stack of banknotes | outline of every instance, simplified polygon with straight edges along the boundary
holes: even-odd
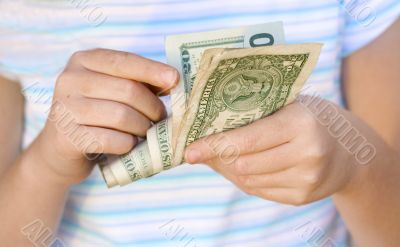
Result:
[[[100,168],[108,187],[122,186],[172,168],[184,163],[184,153],[185,147],[200,138],[246,125],[271,114],[294,101],[316,64],[320,53],[321,45],[317,43],[297,44],[285,45],[283,26],[282,22],[275,22],[232,29],[227,29],[208,32],[168,36],[166,40],[167,63],[179,70],[181,77],[179,84],[171,91],[171,100],[172,114],[166,119],[155,124],[148,130],[146,139],[128,153],[122,156],[104,155],[100,163]]]

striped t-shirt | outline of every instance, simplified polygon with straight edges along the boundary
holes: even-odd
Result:
[[[324,44],[318,64],[306,85],[320,96],[342,105],[342,96],[340,91],[342,58],[366,45],[378,36],[399,16],[400,4],[399,0],[327,0],[323,1],[307,0],[229,0],[116,0],[112,1],[88,0],[0,0],[0,74],[17,79],[23,85],[26,98],[26,111],[24,137],[25,148],[32,141],[44,126],[56,79],[71,54],[78,50],[101,47],[133,52],[152,59],[165,61],[164,39],[165,35],[202,31],[276,21],[283,21],[287,43],[320,42]],[[346,228],[330,198],[299,207],[284,205],[244,194],[228,181],[204,165],[191,166],[184,165],[179,167],[121,188],[107,189],[97,168],[84,182],[71,188],[70,193],[58,234],[64,245],[73,247],[100,246],[222,247],[317,246],[346,246],[349,237]]]

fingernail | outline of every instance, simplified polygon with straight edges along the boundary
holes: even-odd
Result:
[[[179,76],[179,75],[176,69],[169,69],[165,72],[164,77],[166,81],[167,87],[170,88],[175,86],[178,80]]]
[[[185,158],[186,162],[190,163],[188,164],[193,164],[198,162],[199,161],[201,157],[201,153],[197,150],[193,149],[188,149],[190,150],[187,150],[185,154]]]

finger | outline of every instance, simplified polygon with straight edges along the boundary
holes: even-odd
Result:
[[[160,97],[169,95],[171,92],[172,88],[162,88],[154,86],[147,84],[146,83],[147,88],[157,96]]]
[[[78,100],[73,100],[70,104],[72,110],[68,117],[68,111],[66,118],[76,118],[76,120],[79,124],[83,125],[100,127],[113,129],[139,136],[144,137],[147,131],[151,126],[151,121],[137,111],[123,104],[116,102],[103,100],[82,98]]]
[[[80,128],[80,132],[75,135],[79,137],[76,141],[77,146],[83,153],[92,154],[97,153],[95,154],[103,153],[120,155],[128,152],[137,144],[138,140],[137,138],[129,134],[110,129],[96,127],[84,126]]]
[[[302,185],[296,178],[297,174],[294,169],[286,170],[274,173],[267,174],[253,175],[238,176],[238,180],[241,186],[249,188],[291,188]]]
[[[246,192],[250,192],[256,190],[260,190],[258,189],[263,188],[265,187],[252,186],[248,186],[247,184],[247,180],[248,176],[239,176],[233,173],[230,165],[227,165],[219,163],[219,161],[215,160],[210,160],[205,163],[218,173],[225,177],[228,180],[244,191]],[[268,188],[291,188],[287,186],[282,186],[281,184],[275,183],[271,181]]]
[[[286,117],[284,113],[277,112],[277,113],[266,118],[258,120],[251,124],[232,130],[204,137],[194,142],[186,148],[185,156],[185,160],[190,163],[200,163],[206,160],[212,159],[218,156],[224,156],[223,152],[228,149],[232,150],[236,149],[239,154],[245,154],[258,152],[272,148],[290,141],[293,135],[290,127],[286,121]]]
[[[273,173],[285,170],[294,166],[297,164],[298,158],[296,155],[292,155],[296,152],[290,142],[271,149],[264,151],[256,153],[239,156],[234,160],[232,167],[232,172],[238,175],[255,175]]]
[[[249,194],[257,196],[267,200],[274,201],[280,203],[293,205],[298,206],[306,204],[319,199],[311,195],[307,192],[300,190],[302,189],[290,188],[264,188],[262,189],[255,189],[248,191]]]
[[[232,173],[231,173],[229,169],[225,169],[219,164],[217,160],[210,160],[205,162],[207,163],[203,163],[208,166],[221,175],[234,184],[239,187],[239,181],[238,176]]]
[[[232,165],[222,163],[215,159],[204,162],[204,163],[234,183],[238,186],[242,188],[249,189],[264,188],[268,187],[283,188],[288,188],[292,187],[296,184],[291,181],[287,181],[288,176],[293,176],[293,172],[287,172],[287,170],[269,174],[251,175],[237,175],[234,166]]]
[[[256,189],[245,191],[252,195],[260,197],[267,200],[285,204],[291,204],[293,195],[298,192],[297,191],[291,188],[269,188],[265,189]]]
[[[171,88],[176,85],[179,78],[179,74],[176,69],[168,65],[142,57],[138,55],[126,52],[106,49],[95,49],[93,50],[83,51],[75,53],[71,59],[70,65],[75,66],[79,64],[88,69],[97,72],[128,79],[147,83],[160,88],[165,89]]]
[[[111,76],[94,72],[87,71],[83,72],[69,73],[69,81],[80,82],[76,83],[79,90],[82,95],[89,98],[109,100],[122,103],[135,109],[154,122],[158,122],[166,117],[166,112],[165,107],[161,100],[156,96],[143,84],[130,80]]]

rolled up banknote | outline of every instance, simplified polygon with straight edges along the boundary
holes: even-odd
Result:
[[[172,133],[172,123],[169,119],[165,119],[152,126],[147,132],[147,138],[136,146],[133,150],[124,155],[119,156],[115,155],[111,155],[103,156],[100,164],[100,168],[108,187],[113,187],[118,185],[122,186],[133,182],[145,177],[149,177],[165,170],[172,168],[172,149],[171,145]]]

